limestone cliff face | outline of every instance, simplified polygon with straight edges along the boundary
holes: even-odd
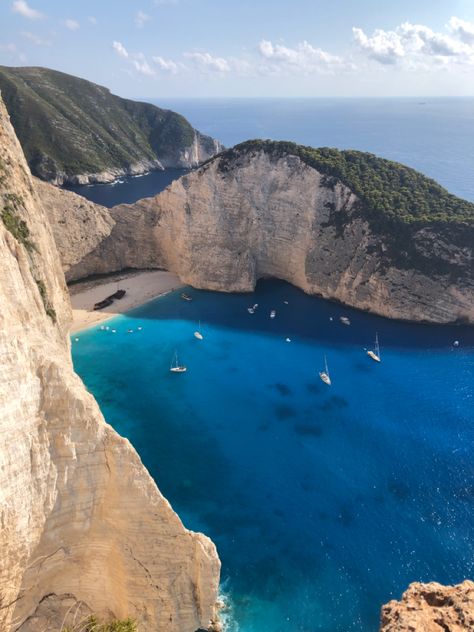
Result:
[[[466,632],[474,630],[474,583],[470,581],[465,581],[459,585],[446,587],[434,582],[426,584],[415,583],[410,585],[400,601],[392,601],[382,607],[380,632]]]
[[[307,292],[392,318],[444,323],[460,320],[474,323],[473,225],[446,227],[427,223],[406,227],[401,250],[394,246],[393,235],[377,232],[361,211],[358,197],[340,181],[328,186],[326,177],[294,155],[273,157],[262,150],[241,155],[230,163],[220,156],[199,169],[177,180],[156,197],[142,200],[133,205],[118,206],[108,211],[110,233],[93,248],[83,247],[75,254],[76,263],[66,263],[66,279],[73,280],[90,275],[128,268],[165,268],[176,272],[184,282],[196,287],[225,291],[251,291],[260,277],[271,276],[288,281]],[[53,226],[59,242],[69,242],[61,234],[69,232],[69,213],[60,207],[55,216],[64,215],[64,222]]]
[[[208,627],[214,616],[220,565],[214,546],[207,537],[186,530],[143,466],[133,447],[106,424],[95,401],[73,371],[67,335],[70,321],[70,306],[61,266],[47,218],[5,109],[0,101],[0,270],[0,365],[2,369],[0,384],[0,630],[7,632],[56,631],[79,611],[83,614],[93,612],[108,618],[130,616],[136,618],[144,631],[165,630],[187,632]],[[100,224],[103,236],[109,229],[108,218],[97,219],[94,230]],[[92,236],[86,249],[95,245]]]

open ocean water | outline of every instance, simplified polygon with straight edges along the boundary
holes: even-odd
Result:
[[[366,151],[406,164],[437,180],[452,193],[474,201],[474,98],[387,99],[164,99],[152,101],[156,104],[183,114],[197,129],[218,139],[228,147],[243,141],[255,138],[287,140],[316,147],[325,146]],[[96,202],[109,207],[123,202],[131,203],[142,197],[154,196],[182,173],[179,169],[162,172],[153,172],[145,176],[124,178],[119,183],[100,185],[73,187],[75,191]]]
[[[133,443],[160,488],[189,528],[203,531],[215,541],[222,561],[222,588],[229,598],[228,629],[232,632],[377,632],[381,604],[400,596],[411,581],[457,582],[474,576],[474,328],[413,325],[380,318],[307,296],[284,282],[261,281],[253,295],[229,295],[188,289],[194,300],[186,303],[177,291],[106,323],[109,329],[94,328],[80,334],[73,344],[74,366],[97,399],[107,420]],[[435,172],[444,173],[447,188],[474,200],[472,101],[455,100],[466,115],[455,138],[446,130],[456,128],[454,115],[416,137],[415,122],[411,134],[400,131],[404,155],[397,158],[412,165],[421,159]],[[392,134],[375,135],[388,126],[371,122],[370,107],[366,127],[373,146],[355,144],[354,130],[346,146],[372,150],[397,136],[394,122]],[[366,356],[378,331],[383,362],[376,364]],[[169,367],[175,348],[188,370],[185,374],[170,374]],[[333,386],[325,386],[317,376],[327,355]],[[329,112],[327,124],[335,133],[351,122],[340,119],[337,126]],[[425,156],[427,139],[440,149]],[[199,319],[205,340],[193,338]],[[224,125],[221,132],[200,128],[226,140]],[[351,326],[340,324],[340,315],[350,316]],[[295,113],[294,139],[302,121]],[[248,314],[246,307],[259,303],[255,315]],[[211,108],[208,125],[219,119]],[[277,309],[276,319],[269,319],[270,309]],[[327,139],[310,144],[334,144]]]

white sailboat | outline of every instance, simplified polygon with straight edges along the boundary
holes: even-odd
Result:
[[[331,381],[328,368],[326,356],[324,356],[325,364],[325,370],[320,372],[319,371],[319,376],[322,381],[327,385],[331,385]]]
[[[381,362],[380,350],[378,338],[378,334],[376,333],[375,343],[374,348],[374,350],[371,350],[367,351],[367,355],[372,359],[377,362]]]
[[[177,373],[182,373],[187,371],[187,367],[179,364],[177,351],[176,350],[172,361],[170,367],[170,372]]]
[[[199,321],[199,325],[197,330],[194,333],[194,337],[198,339],[199,340],[203,340],[203,336],[201,332],[201,321]]]
[[[276,310],[271,310],[270,314],[270,318],[273,318],[271,319],[275,318],[276,314]]]

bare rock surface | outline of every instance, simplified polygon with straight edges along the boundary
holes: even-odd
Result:
[[[1,370],[0,394],[0,630],[7,632],[59,631],[73,613],[93,613],[106,618],[134,617],[146,631],[194,632],[198,627],[208,628],[215,615],[220,563],[213,543],[203,535],[188,531],[155,485],[131,444],[106,424],[97,404],[73,370],[68,339],[71,314],[70,303],[60,261],[44,206],[49,201],[46,193],[41,201],[5,109],[0,100],[0,362]],[[94,247],[97,234],[88,236],[71,243],[76,252]],[[94,216],[94,232],[100,225],[102,237],[110,232],[111,218]],[[68,208],[77,218],[72,230],[79,232],[81,207]]]
[[[472,632],[474,628],[474,582],[467,580],[457,586],[443,586],[434,582],[426,584],[416,583],[411,584],[400,601],[393,600],[382,607],[380,632]]]
[[[394,248],[390,235],[374,231],[369,221],[360,210],[357,196],[341,182],[328,186],[324,175],[292,154],[275,158],[262,150],[240,156],[223,168],[223,157],[217,157],[199,169],[182,177],[157,196],[107,210],[89,205],[84,211],[91,216],[89,226],[93,227],[99,216],[106,226],[100,239],[83,239],[70,233],[82,227],[67,218],[77,202],[65,206],[60,198],[54,212],[53,226],[68,281],[129,268],[164,268],[178,274],[183,282],[201,288],[223,291],[251,291],[259,278],[269,276],[288,281],[306,292],[385,316],[405,320],[444,323],[459,321],[474,322],[473,226],[445,228],[430,224],[407,227],[403,252]],[[77,242],[79,247],[74,256],[67,252],[67,244]]]

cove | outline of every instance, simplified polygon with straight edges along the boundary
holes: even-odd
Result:
[[[222,585],[231,605],[228,630],[244,632],[377,631],[380,605],[401,594],[412,581],[458,582],[474,575],[474,534],[472,516],[474,505],[473,428],[474,330],[468,327],[414,325],[391,321],[311,297],[281,281],[262,281],[252,295],[232,295],[186,289],[193,301],[182,301],[179,290],[106,323],[108,330],[95,328],[79,334],[73,344],[74,367],[98,401],[108,422],[132,442],[158,485],[188,528],[203,531],[215,541],[222,561]],[[365,355],[378,331],[383,362],[376,364]],[[179,376],[168,371],[175,349],[188,370]],[[317,377],[327,355],[333,386],[328,387]],[[204,341],[192,337],[200,319]],[[259,306],[252,316],[246,308],[256,302]],[[348,316],[352,325],[344,326],[338,318]]]

